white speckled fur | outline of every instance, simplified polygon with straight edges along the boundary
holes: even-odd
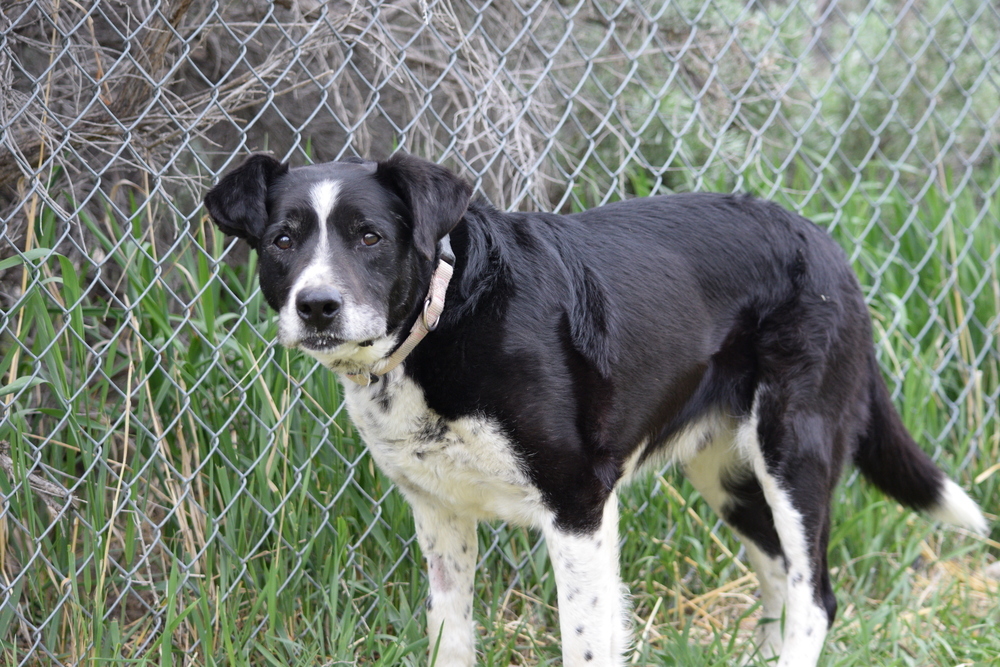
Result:
[[[551,512],[544,507],[539,491],[531,484],[516,462],[511,444],[496,423],[484,417],[468,417],[447,422],[429,408],[419,387],[406,377],[401,366],[368,387],[344,381],[347,408],[379,467],[396,483],[413,508],[418,540],[429,568],[430,592],[427,619],[431,650],[436,667],[470,667],[475,664],[475,645],[471,611],[477,548],[476,525],[480,519],[500,518],[516,524],[537,527],[551,523]]]
[[[427,603],[427,627],[430,640],[430,651],[436,665],[440,667],[470,667],[475,664],[475,638],[472,612],[474,579],[477,556],[476,518],[468,515],[460,515],[425,497],[414,494],[406,494],[413,510],[418,540],[428,567],[430,593]]]
[[[543,531],[556,578],[564,667],[616,667],[624,664],[623,655],[630,642],[626,600],[627,594],[620,580],[619,561],[618,503],[616,494],[612,494],[605,505],[601,525],[595,533],[588,535],[577,535],[560,530],[550,523]]]
[[[428,407],[418,386],[405,376],[401,366],[371,386],[360,386],[348,381],[344,383],[348,411],[377,463],[408,497],[423,497],[457,513],[482,519],[499,518],[520,525],[539,527],[548,511],[542,503],[541,495],[520,469],[509,441],[495,422],[484,417],[469,417],[446,422]]]

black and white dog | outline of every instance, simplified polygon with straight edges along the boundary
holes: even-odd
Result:
[[[348,411],[376,461],[412,504],[419,542],[429,568],[428,624],[439,667],[473,666],[476,648],[471,610],[479,519],[497,518],[543,531],[556,577],[565,666],[622,666],[630,635],[618,564],[618,489],[643,469],[676,462],[715,511],[738,533],[760,581],[764,618],[759,634],[760,649],[786,667],[815,666],[836,607],[827,569],[831,493],[846,459],[884,492],[931,516],[984,534],[988,526],[975,503],[937,469],[904,429],[875,361],[869,318],[857,281],[838,246],[815,225],[771,203],[736,195],[693,194],[635,199],[572,215],[505,213],[471,199],[468,184],[436,164],[399,153],[384,162],[349,161],[291,168],[265,155],[253,155],[206,195],[206,209],[223,232],[244,238],[258,251],[262,294],[279,315],[279,342],[303,350],[343,376]]]

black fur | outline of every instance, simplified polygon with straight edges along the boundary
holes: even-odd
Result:
[[[383,187],[397,195],[406,205],[410,213],[412,224],[413,245],[428,262],[433,258],[437,241],[451,231],[461,218],[468,204],[471,190],[465,181],[456,178],[444,168],[432,163],[414,161],[404,154],[398,153],[377,165],[374,177]]]
[[[205,196],[205,206],[212,218],[224,233],[246,239],[256,250],[269,218],[267,207],[268,191],[278,177],[288,172],[288,165],[280,163],[269,155],[257,154],[249,157],[240,168],[227,175]]]
[[[566,526],[585,531],[599,519],[600,507],[631,451],[645,441],[648,455],[712,408],[734,416],[747,415],[758,392],[763,396],[761,434],[767,462],[782,479],[802,469],[815,483],[801,489],[803,505],[826,507],[843,459],[860,443],[870,414],[871,383],[883,383],[868,360],[871,347],[867,313],[859,288],[839,248],[815,225],[774,205],[744,196],[695,194],[622,202],[576,215],[504,214],[474,202],[451,238],[458,257],[456,283],[439,329],[414,351],[405,369],[425,390],[430,406],[449,419],[482,411],[500,419],[512,437],[533,479]],[[826,510],[809,519],[821,525]]]
[[[779,558],[783,553],[779,537],[776,531],[772,515],[759,482],[753,475],[729,473],[722,478],[722,486],[730,495],[730,500],[722,510],[724,520],[744,537],[751,540],[770,556]]]
[[[854,454],[854,462],[869,479],[884,492],[908,506],[918,510],[928,509],[938,502],[944,477],[925,452],[919,448],[905,428],[890,399],[888,389],[878,374],[877,364],[873,354],[869,356],[870,376],[870,391],[872,411],[867,427]]]

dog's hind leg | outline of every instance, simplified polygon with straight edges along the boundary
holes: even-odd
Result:
[[[543,531],[556,578],[563,653],[563,666],[568,667],[618,667],[624,664],[623,654],[629,643],[626,600],[619,573],[619,545],[617,496],[613,492],[606,501],[600,526],[592,533],[585,534],[561,530],[549,521]]]
[[[428,565],[430,594],[427,603],[427,619],[430,642],[429,653],[432,659],[429,664],[439,667],[472,667],[475,663],[475,641],[472,612],[474,577],[478,548],[475,518],[459,515],[432,500],[409,495],[415,520],[418,541]]]
[[[822,416],[807,412],[789,413],[777,398],[759,390],[752,413],[737,429],[736,446],[753,471],[753,476],[769,509],[785,570],[783,643],[780,650],[779,667],[811,667],[817,663],[827,631],[834,618],[837,606],[829,578],[826,555],[829,533],[829,502],[839,465],[833,441],[834,437]]]
[[[688,479],[712,508],[742,540],[748,559],[759,580],[762,609],[762,616],[756,630],[757,647],[762,657],[769,658],[779,655],[782,648],[782,635],[781,620],[786,601],[787,579],[784,557],[768,504],[750,466],[737,450],[732,431],[719,430],[712,441],[684,464],[683,468]]]

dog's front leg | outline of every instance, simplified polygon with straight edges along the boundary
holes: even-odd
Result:
[[[617,667],[624,664],[623,654],[629,642],[625,594],[620,580],[618,556],[618,511],[616,494],[612,494],[606,502],[601,525],[592,533],[581,533],[562,530],[551,524],[544,532],[556,579],[564,667]]]
[[[475,518],[460,515],[428,499],[422,499],[415,502],[411,499],[418,541],[428,565],[430,593],[427,603],[427,616],[431,663],[436,667],[472,667],[475,662],[475,643],[472,610],[474,574],[478,549]]]

